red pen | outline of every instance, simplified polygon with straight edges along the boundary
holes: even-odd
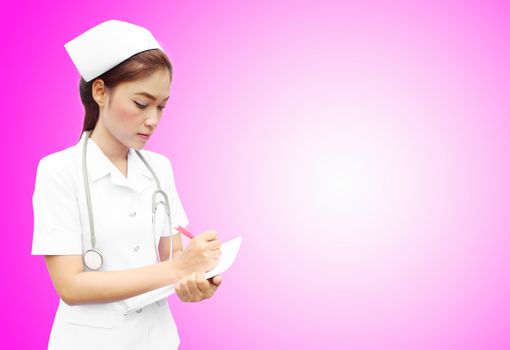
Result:
[[[175,229],[178,231],[191,239],[192,239],[194,235],[193,234],[182,227],[181,226],[177,226]]]

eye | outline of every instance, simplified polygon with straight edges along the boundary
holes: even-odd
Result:
[[[144,105],[139,103],[135,101],[134,102],[137,106],[137,107],[141,109],[145,109],[147,106],[148,105]]]
[[[166,106],[158,106],[159,111],[160,110],[163,110]]]

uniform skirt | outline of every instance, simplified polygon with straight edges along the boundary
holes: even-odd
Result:
[[[171,350],[178,349],[180,341],[177,328],[168,306],[167,299],[149,305],[143,308],[126,314],[120,311],[106,308],[102,304],[69,306],[61,300],[56,313],[48,344],[48,350],[98,350],[102,349],[109,350],[126,350],[130,349],[157,350]]]

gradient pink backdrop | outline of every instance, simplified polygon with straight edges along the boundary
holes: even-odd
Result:
[[[178,189],[193,231],[216,229],[225,241],[241,234],[245,241],[235,266],[224,275],[224,282],[213,299],[198,303],[181,303],[175,295],[169,300],[181,334],[181,349],[510,349],[509,209],[510,205],[510,6],[506,2],[472,1],[222,1],[91,1],[83,2],[3,1],[0,17],[2,45],[2,179],[1,346],[7,349],[45,349],[58,301],[42,258],[30,256],[33,226],[32,197],[36,167],[40,157],[77,143],[84,115],[78,93],[78,74],[62,45],[90,27],[108,19],[121,19],[148,27],[168,51],[175,70],[170,102],[158,130],[146,148],[166,154],[173,162]]]

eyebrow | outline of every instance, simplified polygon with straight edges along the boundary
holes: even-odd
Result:
[[[141,95],[153,100],[156,100],[156,97],[146,92],[138,92],[134,94],[137,95]],[[169,96],[162,100],[164,101],[168,100],[170,96]]]

